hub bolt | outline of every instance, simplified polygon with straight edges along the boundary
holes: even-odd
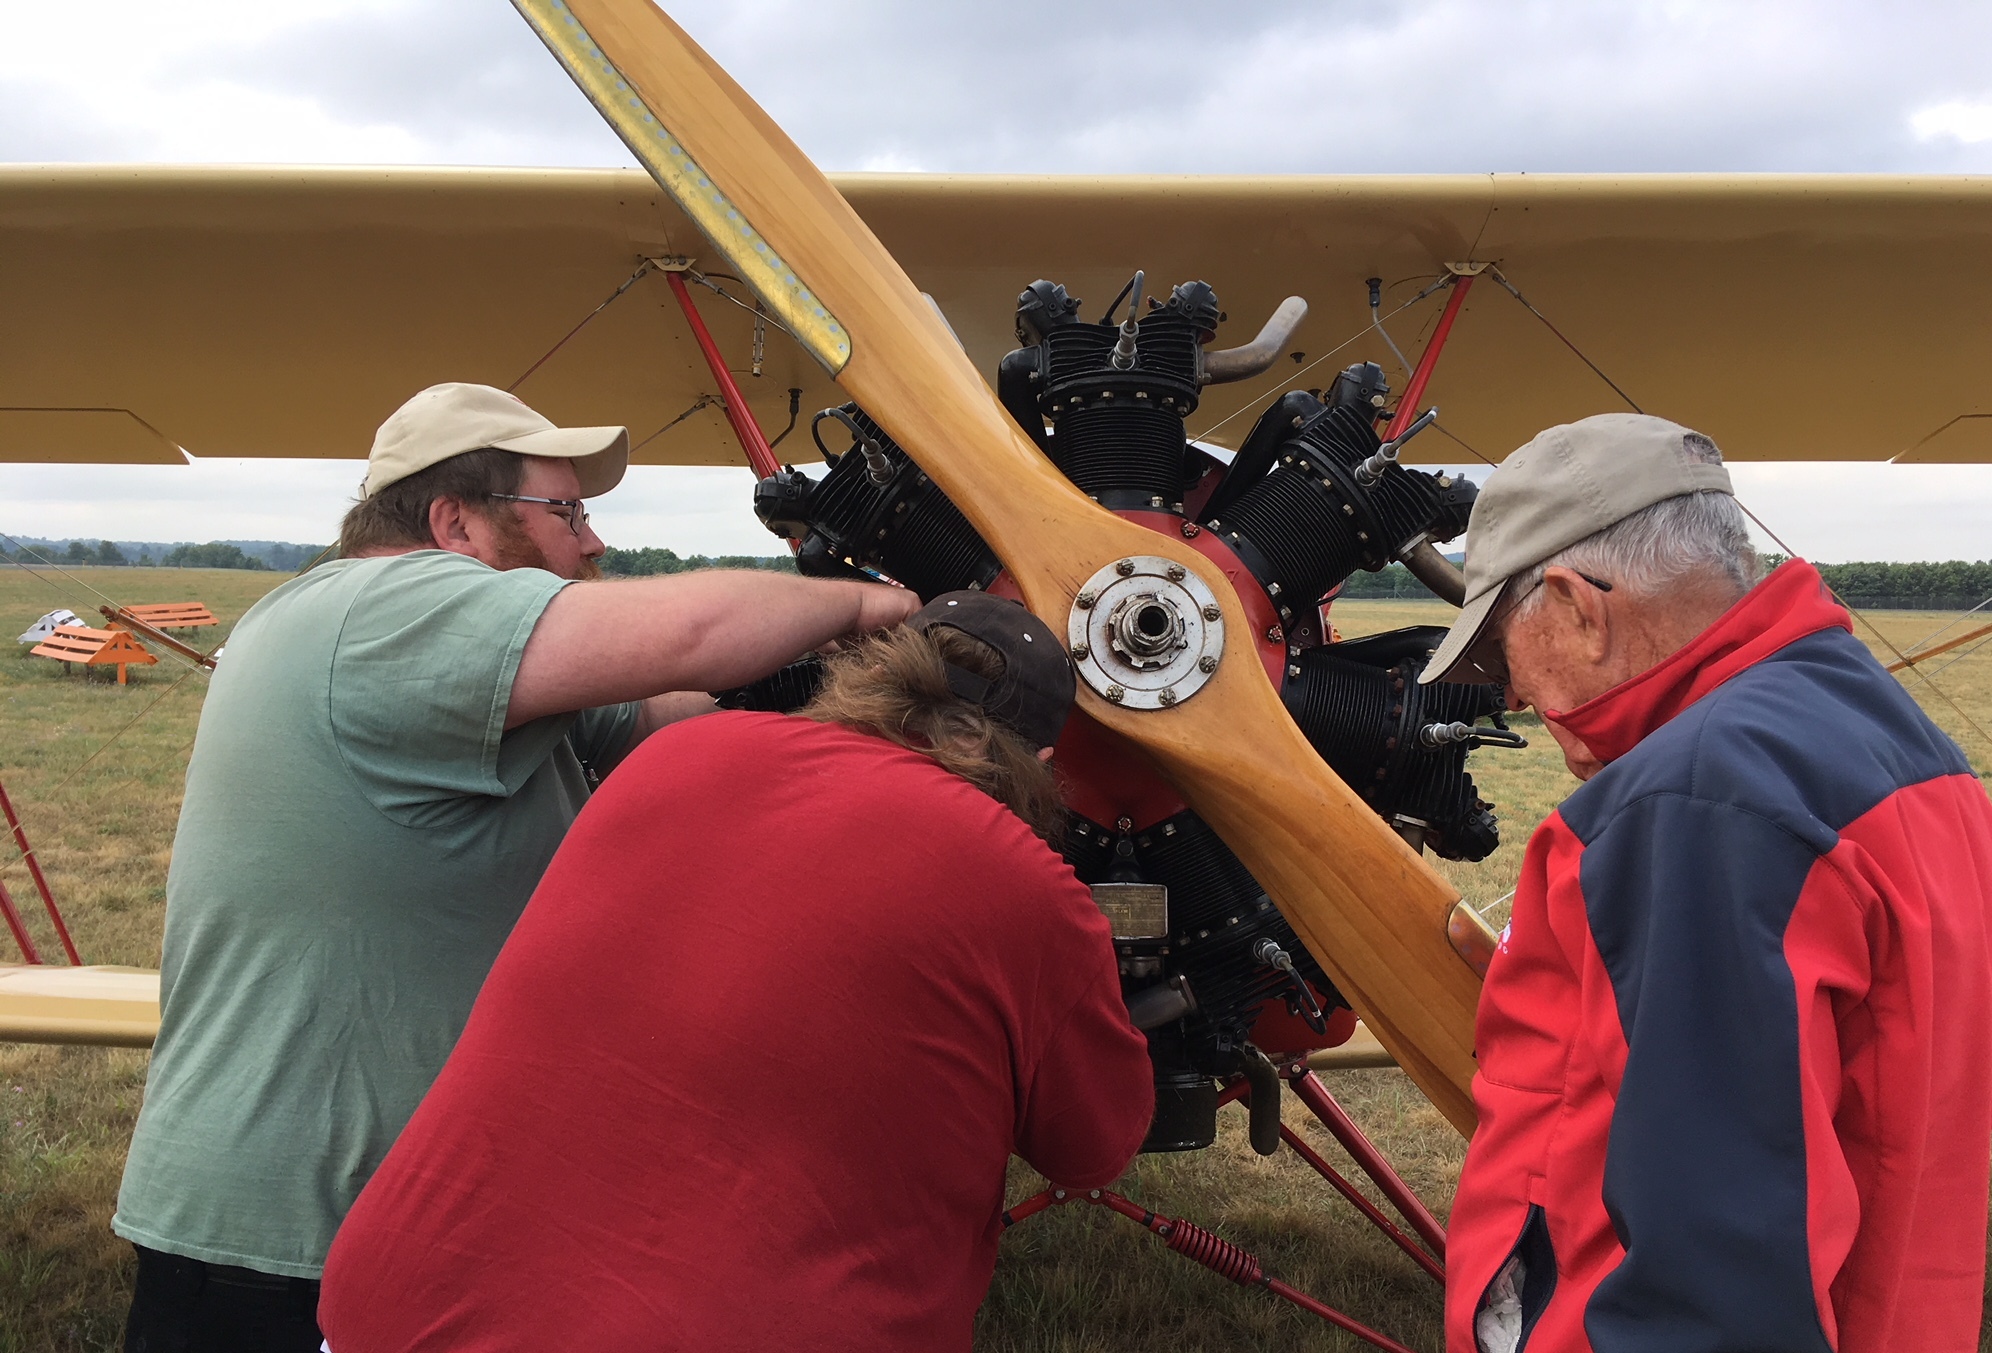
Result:
[[[1159,694],[1159,702],[1165,707],[1171,706],[1177,702],[1177,694],[1173,688],[1165,688]]]
[[[1117,704],[1122,702],[1125,697],[1125,689],[1118,684],[1110,684],[1104,693],[1108,702]]]
[[[1200,671],[1206,674],[1214,672],[1218,665],[1218,659],[1211,655],[1205,655],[1199,659],[1198,666]]]
[[[1090,655],[1090,645],[1084,642],[1080,642],[1072,645],[1071,656],[1076,660],[1082,660]]]
[[[1123,577],[1131,576],[1136,570],[1136,563],[1131,559],[1118,560],[1115,566],[1116,572]]]
[[[1098,597],[1091,589],[1079,591],[1075,599],[1075,605],[1081,609],[1090,609],[1095,603]]]
[[[1170,564],[1166,570],[1166,575],[1169,581],[1176,582],[1181,582],[1186,575],[1186,569],[1179,564]]]
[[[1206,605],[1202,608],[1202,614],[1205,620],[1215,622],[1222,619],[1222,612],[1220,607],[1214,603]]]

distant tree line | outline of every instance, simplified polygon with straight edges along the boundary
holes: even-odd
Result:
[[[273,542],[213,541],[203,544],[74,539],[55,541],[29,538],[12,551],[0,545],[0,560],[14,560],[30,566],[42,561],[62,565],[213,568],[294,572],[324,549],[320,546]]]
[[[1903,563],[1857,562],[1817,566],[1824,580],[1845,602],[1860,608],[1949,610],[1970,608],[1992,597],[1992,561],[1956,561]]]
[[[1858,608],[1953,610],[1970,608],[1992,597],[1992,561],[1950,561],[1934,562],[1858,562],[1816,565],[1825,581],[1846,602]],[[1375,573],[1359,570],[1342,585],[1341,597],[1372,599],[1418,599],[1431,595],[1401,564],[1392,564]],[[1784,561],[1784,555],[1765,555],[1766,571]]]
[[[796,572],[791,556],[707,556],[699,553],[683,558],[668,548],[646,547],[635,550],[610,547],[599,561],[605,577],[655,576],[714,568],[729,569],[756,569],[783,572]]]

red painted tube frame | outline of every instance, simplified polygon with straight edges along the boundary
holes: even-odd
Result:
[[[1150,1210],[1117,1193],[1104,1189],[1078,1190],[1053,1187],[1031,1197],[1001,1215],[1006,1228],[1051,1207],[1082,1200],[1103,1207],[1126,1217],[1167,1242],[1179,1225],[1189,1225]],[[1261,1287],[1271,1295],[1291,1303],[1387,1353],[1412,1353],[1407,1347],[1280,1280],[1263,1274],[1263,1266],[1252,1258],[1258,1277],[1257,1282],[1242,1280],[1206,1262],[1205,1266],[1244,1285]],[[1172,1244],[1171,1248],[1195,1262],[1204,1262]],[[1244,1254],[1237,1246],[1227,1246],[1233,1252]]]
[[[745,453],[749,465],[757,476],[765,478],[776,473],[781,465],[748,408],[746,402],[689,293],[683,274],[678,271],[666,271],[665,276],[685,315],[712,375],[720,390],[722,407]]]
[[[72,965],[81,966],[82,962],[65,924],[22,825],[2,785],[0,785],[0,808],[21,851],[65,954]],[[40,958],[30,957],[30,962],[40,963]],[[27,945],[28,952],[32,952],[32,945]]]
[[[1443,1227],[1410,1189],[1312,1072],[1305,1071],[1289,1080],[1289,1085],[1411,1226],[1441,1262],[1445,1254],[1446,1235]]]
[[[1463,302],[1474,279],[1471,274],[1456,275],[1449,298],[1436,327],[1420,358],[1384,437],[1385,441],[1394,440],[1419,416],[1418,408]]]
[[[21,917],[3,883],[0,883],[0,913],[27,963],[39,965],[42,961]]]

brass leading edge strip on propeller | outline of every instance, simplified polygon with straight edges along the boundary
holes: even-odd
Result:
[[[695,161],[610,60],[562,0],[512,0],[518,10],[638,160],[827,372],[834,378],[851,358],[850,334]]]

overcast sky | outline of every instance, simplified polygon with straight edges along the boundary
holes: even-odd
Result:
[[[1819,171],[1992,172],[1992,4],[1813,3],[1424,0],[1248,4],[913,0],[685,0],[670,9],[826,169],[1089,172]],[[0,1],[10,40],[0,47],[0,160],[627,165],[629,158],[505,0],[212,0],[206,4]],[[348,463],[206,462],[188,469],[0,466],[0,531],[142,539],[328,539],[360,471]],[[1735,471],[1743,496],[1801,551],[1820,559],[1986,557],[1992,467],[1743,466]],[[613,542],[764,553],[774,545],[747,511],[745,472],[639,468],[596,515]]]

